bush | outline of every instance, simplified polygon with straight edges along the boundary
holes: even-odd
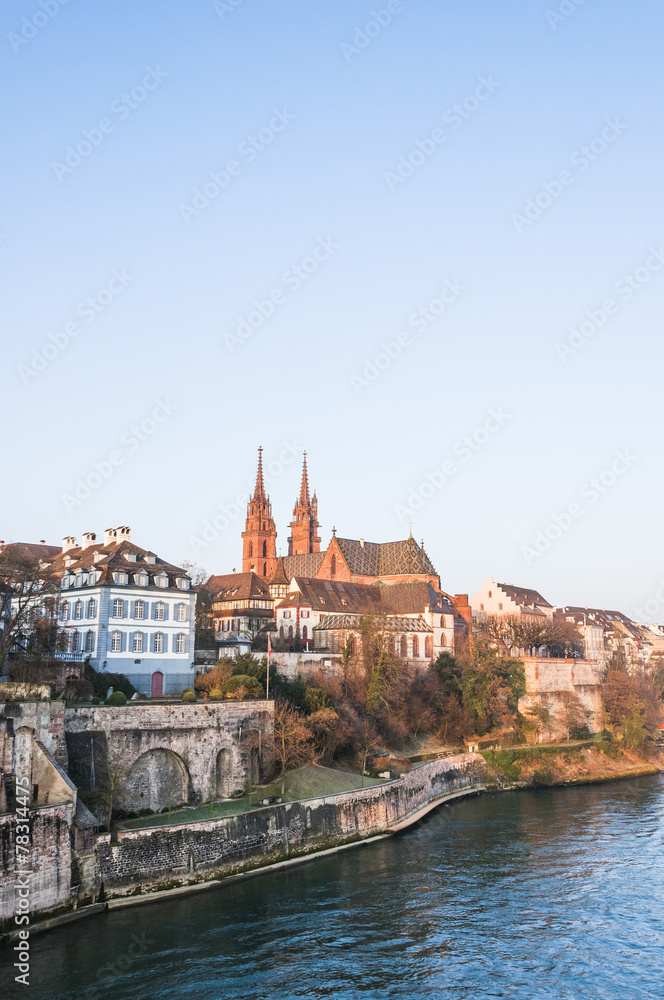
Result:
[[[221,690],[225,681],[231,676],[233,667],[233,661],[227,657],[217,661],[214,666],[205,673],[198,673],[195,678],[195,690],[202,693],[209,693],[213,690]]]
[[[115,692],[123,692],[128,701],[135,692],[135,688],[126,676],[122,674],[92,671],[91,679],[95,695],[102,699],[106,697],[107,690],[112,687]]]
[[[309,715],[325,709],[329,709],[334,707],[332,702],[322,688],[317,686],[311,686],[306,689],[304,700],[304,711]]]
[[[182,701],[185,703],[193,703],[197,701],[196,693],[194,689],[185,689],[182,694]]]
[[[114,691],[108,699],[106,704],[110,706],[124,706],[127,702],[127,698],[123,691]]]
[[[223,696],[221,690],[215,689],[210,691],[209,695],[209,699],[213,701],[217,701],[222,700]]]
[[[234,675],[225,682],[222,689],[223,693],[226,697],[241,700],[248,698],[259,698],[263,696],[264,692],[263,686],[256,678],[246,675]]]

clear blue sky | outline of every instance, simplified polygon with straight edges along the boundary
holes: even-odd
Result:
[[[486,576],[539,589],[550,601],[632,609],[653,597],[664,575],[661,438],[662,311],[664,284],[662,210],[662,5],[654,0],[589,0],[578,7],[542,0],[415,0],[399,3],[329,2],[110,2],[24,2],[3,4],[1,18],[3,129],[1,236],[3,323],[1,383],[5,420],[1,536],[36,541],[129,523],[136,541],[174,561],[190,558],[217,574],[240,566],[240,517],[199,549],[203,528],[253,480],[259,443],[269,463],[288,447],[308,450],[311,483],[317,488],[324,545],[334,524],[341,535],[379,541],[407,536],[409,494],[446,467],[411,518],[449,592],[474,591]],[[283,552],[301,470],[297,457],[269,485]],[[242,341],[237,325],[272,294],[272,313]],[[370,380],[383,341],[398,355]],[[90,495],[76,504],[76,481],[93,477]],[[415,316],[444,291],[447,303]],[[564,348],[583,321],[587,335]],[[130,429],[146,421],[140,443]]]

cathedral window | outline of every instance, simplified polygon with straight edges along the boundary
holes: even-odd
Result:
[[[427,635],[425,638],[425,657],[429,658],[433,658],[433,641],[432,637]]]
[[[249,544],[249,556],[250,558],[253,557],[253,544],[251,541]]]
[[[308,629],[306,625],[304,625],[302,631],[302,636],[303,640],[307,640],[308,638]]]
[[[336,573],[336,557],[334,554],[331,559],[330,573],[333,577]]]
[[[263,558],[265,558],[267,554],[267,544],[265,540],[263,542],[262,550],[262,554]]]
[[[412,639],[412,654],[414,658],[419,656],[419,643],[418,638],[415,634]]]

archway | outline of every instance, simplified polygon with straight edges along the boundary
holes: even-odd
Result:
[[[127,774],[124,799],[125,808],[131,811],[150,810],[157,811],[164,808],[173,808],[189,802],[190,794],[190,777],[184,761],[173,751],[163,748],[156,748],[141,755],[134,763]]]
[[[227,798],[231,795],[231,764],[230,753],[227,748],[223,748],[217,753],[216,762],[216,799]]]

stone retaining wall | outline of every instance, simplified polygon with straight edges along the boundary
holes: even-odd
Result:
[[[226,875],[245,868],[254,868],[295,855],[307,853],[385,832],[411,814],[431,803],[457,791],[482,786],[484,760],[480,755],[471,753],[429,762],[384,785],[269,807],[236,816],[179,825],[119,832],[117,842],[112,842],[110,835],[101,835],[97,841],[98,872],[108,898],[138,891],[149,892]]]

